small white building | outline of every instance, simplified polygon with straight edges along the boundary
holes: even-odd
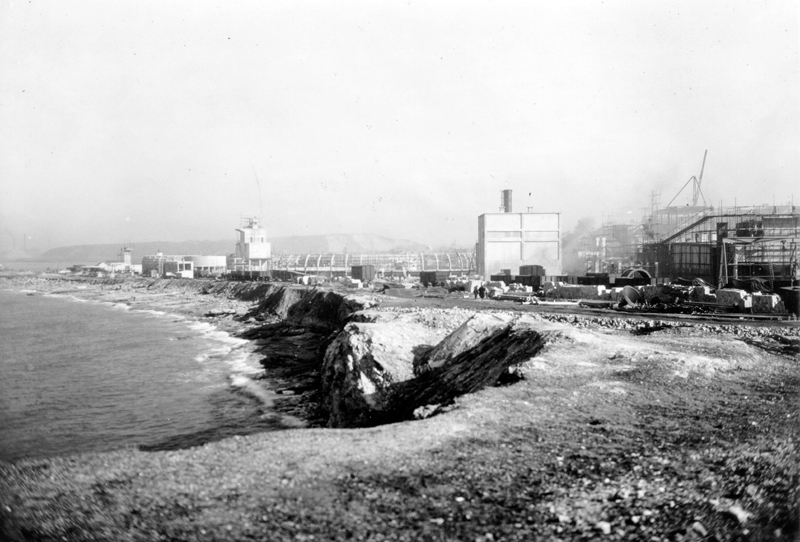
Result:
[[[192,262],[195,276],[218,276],[224,274],[227,269],[227,260],[226,256],[214,255],[207,256],[203,255],[186,255],[183,260]]]
[[[139,274],[142,272],[142,266],[139,264],[132,264],[132,249],[129,247],[122,247],[120,254],[122,261],[110,262],[107,266],[107,271],[110,273],[116,273]]]
[[[172,276],[184,278],[194,278],[194,264],[184,256],[168,255],[163,255],[160,251],[155,255],[144,256],[142,260],[142,274],[146,276],[157,277],[163,277]]]

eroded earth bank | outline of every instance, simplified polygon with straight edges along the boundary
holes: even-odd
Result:
[[[89,283],[15,278],[8,287],[67,292],[95,299],[194,314],[253,341],[264,357],[264,383],[276,392],[275,410],[304,420],[308,427],[229,438],[189,449],[100,453],[0,464],[0,538],[19,540],[519,540],[546,539],[693,540],[795,540],[798,536],[798,415],[800,411],[799,332],[796,322],[724,324],[707,320],[581,315],[491,301],[366,294],[265,284],[192,281],[106,280]]]

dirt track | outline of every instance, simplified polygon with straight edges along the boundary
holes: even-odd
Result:
[[[51,540],[221,540],[530,540],[534,539],[705,540],[795,540],[798,536],[798,414],[800,410],[800,373],[798,369],[798,331],[796,326],[721,326],[711,322],[645,323],[635,318],[624,322],[559,314],[542,316],[569,329],[565,339],[522,365],[522,381],[462,397],[442,413],[428,419],[360,430],[304,429],[239,437],[175,452],[118,452],[0,465],[3,531],[9,539]],[[410,299],[384,303],[426,313],[427,309],[455,304],[472,310],[476,303]],[[482,310],[496,310],[504,306],[486,302]],[[445,325],[447,310],[439,319],[430,325]]]

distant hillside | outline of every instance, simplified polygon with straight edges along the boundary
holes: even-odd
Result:
[[[0,251],[0,262],[5,261],[13,261],[17,260],[26,259],[37,258],[41,253],[33,249],[29,249],[26,251],[21,249],[13,248],[4,251]]]
[[[196,241],[174,242],[145,242],[133,244],[133,256],[134,262],[140,262],[143,255],[154,254],[159,251],[165,254],[223,255],[234,251],[235,242],[231,240],[224,241]],[[120,253],[122,246],[118,244],[93,244],[91,245],[78,245],[54,248],[43,253],[39,259],[61,262],[80,262],[121,261]]]
[[[341,234],[337,235],[302,236],[281,237],[270,239],[274,254],[347,252],[352,254],[357,253],[393,252],[405,251],[415,252],[428,250],[427,246],[406,240],[399,240],[371,234]],[[145,242],[133,244],[133,254],[134,262],[139,262],[144,255],[154,254],[159,251],[165,254],[192,255],[226,255],[235,251],[235,240],[169,242]],[[120,261],[121,244],[94,244],[61,247],[50,249],[37,258],[41,260],[66,263],[81,262]]]

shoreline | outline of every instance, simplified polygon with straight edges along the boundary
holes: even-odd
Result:
[[[246,324],[227,319],[206,316],[208,312],[228,315],[242,315],[252,308],[253,303],[234,299],[205,295],[189,290],[179,292],[175,291],[149,291],[144,285],[147,281],[143,279],[114,282],[109,284],[96,282],[90,279],[67,279],[59,277],[24,276],[0,277],[0,288],[8,284],[8,289],[20,291],[30,291],[42,295],[72,295],[84,300],[126,305],[133,309],[144,310],[156,310],[224,325],[224,330],[233,333],[245,328]]]
[[[142,281],[124,282],[120,284],[93,284],[88,280],[64,280],[57,277],[22,276],[10,278],[0,276],[0,288],[22,294],[66,298],[73,302],[88,302],[145,314],[153,318],[166,318],[183,322],[189,332],[198,337],[218,343],[226,350],[222,356],[213,348],[214,356],[228,373],[226,381],[230,392],[248,396],[254,403],[251,428],[237,421],[229,428],[224,424],[213,430],[206,430],[193,441],[187,434],[177,434],[142,447],[146,450],[176,449],[174,442],[184,442],[177,448],[187,448],[230,437],[230,433],[244,435],[264,431],[276,431],[288,428],[307,427],[308,421],[275,408],[281,397],[272,381],[267,377],[256,342],[239,336],[252,325],[233,318],[243,316],[254,307],[252,302],[193,292],[160,291],[152,292],[143,287]],[[242,359],[243,366],[237,367],[236,359],[241,356],[251,358],[250,363]]]
[[[563,330],[567,339],[553,344],[519,366],[520,380],[460,396],[443,413],[424,419],[357,429],[291,429],[229,438],[186,449],[151,452],[131,450],[0,464],[0,533],[9,540],[106,539],[235,540],[254,539],[331,540],[374,539],[434,540],[633,539],[666,541],[756,539],[794,540],[800,532],[797,436],[800,432],[800,380],[797,376],[798,329],[682,322],[651,325],[651,319],[606,319],[542,314],[542,326]],[[431,328],[465,316],[457,311],[515,312],[493,302],[475,310],[472,303],[420,302],[390,298],[375,311],[361,311],[361,322],[370,322],[368,312],[385,313],[387,330],[398,322],[391,308]],[[287,315],[302,297],[297,290],[260,298],[259,310]],[[286,325],[317,324],[325,331],[324,314],[293,314]]]

